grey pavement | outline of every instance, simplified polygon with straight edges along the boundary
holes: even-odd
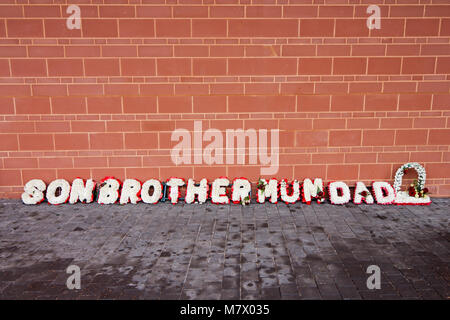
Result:
[[[248,206],[232,205],[197,204],[115,205],[84,204],[53,206],[46,203],[29,207],[16,200],[0,200],[0,299],[450,299],[450,270],[449,217],[450,199],[434,199],[430,206],[333,205],[329,204],[252,204]],[[381,290],[369,290],[366,285],[367,277],[366,269],[371,264],[381,268]],[[81,290],[69,290],[66,286],[68,275],[65,270],[71,264],[81,268]]]

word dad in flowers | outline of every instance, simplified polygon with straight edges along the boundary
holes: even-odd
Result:
[[[142,185],[140,181],[133,179],[127,179],[122,183],[114,177],[108,177],[103,179],[97,187],[95,182],[91,179],[85,181],[80,178],[74,179],[71,186],[65,179],[58,179],[51,182],[48,186],[41,179],[33,179],[26,183],[22,199],[25,204],[37,204],[43,202],[45,197],[50,204],[57,205],[68,202],[72,204],[79,202],[92,203],[96,194],[96,201],[100,204],[111,204],[118,203],[122,204],[143,202],[149,204],[168,200],[175,205],[180,199],[189,204],[196,202],[205,203],[209,198],[212,203],[217,204],[239,203],[245,205],[250,203],[252,186],[250,181],[245,178],[237,178],[232,181],[225,177],[216,178],[211,184],[205,178],[196,183],[193,179],[189,179],[187,183],[182,178],[171,178],[164,182],[154,179],[147,180]],[[356,205],[364,202],[368,204],[430,204],[431,200],[423,187],[425,177],[424,172],[414,163],[403,166],[396,177],[396,183],[394,187],[387,182],[372,182],[372,193],[363,182],[357,182],[353,195],[353,201]],[[312,180],[306,179],[301,183],[296,180],[290,183],[285,179],[279,181],[273,178],[269,180],[259,179],[256,185],[256,203],[263,203],[267,200],[271,203],[276,203],[280,200],[289,204],[301,201],[309,205],[313,200],[322,204],[325,200],[325,189],[322,179],[318,178]],[[328,192],[330,203],[338,205],[350,202],[352,195],[349,187],[345,182],[337,181],[328,183]],[[408,192],[398,192],[397,188],[401,182],[401,175],[410,168],[416,169],[419,174],[419,182],[414,184],[414,189],[418,192],[413,195],[410,187]],[[184,198],[181,198],[181,189],[185,189]],[[231,186],[231,190],[226,189]]]

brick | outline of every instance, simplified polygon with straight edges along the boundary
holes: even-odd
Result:
[[[403,44],[395,45],[391,44],[387,46],[387,48],[386,55],[393,56],[415,56],[420,55],[420,45]]]
[[[364,130],[363,133],[363,138],[362,145],[365,146],[392,146],[394,143],[395,134],[395,130]]]
[[[361,130],[353,130],[337,131],[331,130],[330,133],[330,138],[329,142],[330,146],[360,146],[361,144]]]
[[[71,131],[74,132],[104,132],[105,130],[105,122],[103,121],[94,121],[90,120],[88,121],[71,121]]]
[[[227,36],[227,21],[223,19],[192,19],[192,37],[223,37]]]
[[[2,4],[2,9],[0,13],[0,17],[22,17],[23,15],[22,8],[21,6],[13,5],[8,5]],[[30,11],[26,9],[29,7],[25,7],[25,12],[27,13]]]
[[[64,157],[53,157],[47,158],[40,158],[39,161],[39,168],[73,168],[73,162],[72,158]]]
[[[385,118],[381,119],[381,128],[394,128],[392,129],[401,128],[412,128],[413,124],[413,119],[409,118]]]
[[[173,50],[172,46],[164,45],[150,45],[148,46],[138,46],[138,56],[143,57],[168,57],[173,56]]]
[[[370,34],[366,24],[367,19],[336,19],[336,24],[335,37],[366,37]]]
[[[364,107],[364,96],[362,95],[333,95],[331,99],[331,111],[362,111]]]
[[[435,63],[435,58],[433,57],[405,57],[404,59],[403,57],[402,73],[405,74],[432,74],[434,73]]]
[[[16,111],[17,114],[50,114],[50,102],[49,98],[33,97],[15,97]]]
[[[46,58],[51,57],[63,57],[64,55],[64,47],[60,46],[45,46],[39,45],[41,46],[29,46],[28,49],[28,53],[30,57],[42,57]]]
[[[139,93],[139,85],[137,84],[106,84],[105,83],[104,88],[105,95],[138,95]]]
[[[214,59],[201,58],[197,59],[193,59],[193,75],[196,76],[196,75],[203,76],[216,75],[220,76],[222,75],[226,75],[226,70],[227,68],[225,59]]]
[[[146,96],[133,97],[129,96],[131,97],[123,97],[123,112],[126,113],[156,113],[157,111],[157,104],[156,97],[144,97]]]
[[[192,98],[188,96],[158,96],[158,113],[192,113]]]
[[[293,112],[295,109],[295,96],[228,96],[228,112]]]
[[[317,56],[349,56],[351,51],[351,46],[347,45],[338,45],[334,44],[332,45],[318,45],[317,48]],[[353,55],[359,55],[354,53]]]
[[[334,58],[333,67],[333,74],[365,74],[366,72],[366,58]]]
[[[441,74],[449,74],[450,72],[450,57],[438,57],[437,60],[436,73]]]
[[[429,135],[429,139],[428,143],[432,145],[448,145],[448,144],[450,140],[450,129],[430,129]]]
[[[328,6],[320,6],[319,9],[319,17],[328,17],[332,18],[339,17],[353,17],[354,6],[347,6],[341,5],[343,6],[326,5]]]
[[[155,59],[148,58],[122,58],[121,61],[121,69],[122,75],[127,76],[154,76],[156,73],[156,66]]]
[[[288,6],[283,6],[283,17],[294,18],[308,18],[317,17],[318,15],[318,7],[316,6],[310,6],[304,5],[298,6],[294,5],[290,5]]]
[[[213,45],[209,47],[211,57],[240,57],[244,56],[244,46],[224,45]]]
[[[116,5],[118,6],[111,6],[105,5],[107,6],[100,6],[99,9],[99,15],[100,17],[113,18],[135,17],[135,12],[134,7],[130,6]]]
[[[111,150],[122,149],[124,144],[123,145],[124,139],[122,133],[90,133],[89,136],[90,145],[90,149],[97,150]]]
[[[186,19],[156,19],[156,37],[191,37],[191,25],[190,20]]]
[[[401,66],[401,58],[381,58],[375,57],[377,58],[369,58],[368,61],[368,74],[400,74]]]
[[[44,32],[43,31],[43,21],[40,19],[9,19],[5,21],[8,32],[8,37],[24,38],[25,37],[43,37]]]
[[[196,113],[216,113],[220,112],[227,113],[227,101],[225,96],[194,96],[193,101],[193,111]]]
[[[0,114],[13,114],[15,113],[14,104],[13,98],[9,97],[0,97],[0,103],[1,107],[0,110]]]
[[[395,141],[395,145],[425,145],[427,142],[427,130],[420,130],[416,129],[414,130],[397,130],[396,135]]]
[[[88,134],[76,133],[65,134],[61,133],[62,134],[55,134],[54,138],[55,140],[55,150],[84,150],[89,149],[89,145]]]
[[[33,76],[40,77],[47,76],[47,72],[46,63],[44,59],[11,59],[11,68],[12,76],[16,76],[33,77]]]
[[[81,59],[47,59],[48,66],[48,70],[49,76],[83,76],[83,63]]]
[[[191,60],[186,58],[174,58],[168,59],[162,58],[157,60],[157,74],[161,76],[165,76],[186,75],[191,75]]]
[[[207,57],[209,54],[209,47],[205,45],[179,45],[174,47],[174,53],[175,57]]]
[[[424,7],[422,6],[402,5],[396,5],[398,6],[394,6],[390,7],[390,16],[393,17],[423,17],[424,11]]]
[[[233,37],[294,37],[298,36],[298,21],[295,19],[233,19],[228,21],[228,36]]]
[[[65,47],[65,51],[66,57],[99,57],[100,55],[100,46],[84,45],[78,45],[76,46],[67,46]]]
[[[70,123],[67,121],[38,121],[40,122],[36,122],[35,127],[36,132],[46,132],[50,133],[57,132],[69,132],[70,130]]]
[[[103,46],[102,47],[102,56],[105,57],[136,57],[137,55],[137,50],[136,46],[120,45],[119,46],[115,45],[109,46],[110,45],[105,45]]]
[[[45,37],[48,38],[66,38],[81,37],[82,30],[78,29],[68,29],[66,25],[66,19],[44,19]],[[85,25],[84,20],[82,24],[82,28],[84,31]]]
[[[122,112],[121,99],[120,97],[109,97],[105,96],[103,97],[88,97],[87,100],[88,113],[95,114],[101,114],[120,113]]]
[[[167,120],[169,121],[163,121],[160,120],[156,121],[142,121],[142,131],[157,131],[155,132],[162,131],[173,131],[175,128],[175,121]]]
[[[400,94],[399,97],[399,110],[427,110],[431,109],[431,98],[432,98],[431,94]]]
[[[13,46],[9,46],[5,45],[6,46],[0,46],[0,57],[26,57],[27,55],[27,50],[26,46],[16,46],[18,45]]]
[[[446,126],[446,118],[444,117],[437,117],[429,118],[422,117],[418,118],[414,118],[414,128],[445,128]]]
[[[330,109],[330,96],[328,95],[302,95],[298,96],[298,106],[297,111],[301,112],[322,111],[329,111]]]
[[[301,19],[300,22],[300,37],[332,37],[334,34],[334,19]]]
[[[294,175],[296,179],[301,180],[305,179],[306,178],[313,179],[316,177],[326,177],[326,166],[320,165],[298,165],[294,166]]]
[[[128,149],[157,149],[158,147],[158,133],[126,133],[125,136],[125,147]]]
[[[154,23],[154,19],[119,19],[119,36],[128,38],[145,37],[155,37]]]
[[[243,6],[237,6],[228,5],[224,6],[211,6],[210,9],[210,16],[216,18],[228,18],[235,17],[233,18],[240,17],[244,17],[244,11],[245,7]]]
[[[358,177],[358,169],[359,171],[358,165],[349,164],[345,164],[345,165],[340,164],[338,165],[329,165],[327,166],[327,170],[326,179],[329,180],[356,180]]]
[[[328,164],[343,163],[344,161],[344,154],[340,153],[322,153],[318,154],[313,154],[312,157],[312,163],[317,164]]]
[[[4,159],[4,167],[7,168],[14,168],[18,169],[27,168],[36,168],[38,167],[38,163],[37,159],[31,158],[20,158],[10,157],[12,158],[8,158]]]
[[[247,57],[254,56],[280,56],[280,46],[276,46],[272,45],[271,46],[265,45],[251,45],[249,46],[245,46],[245,52]]]
[[[300,147],[318,147],[327,146],[328,144],[328,135],[329,135],[328,131],[323,130],[317,131],[319,130],[316,130],[312,131],[297,131],[295,134],[295,146]]]
[[[107,158],[105,157],[75,157],[74,160],[74,167],[77,168],[88,168],[103,167],[107,167]]]
[[[372,181],[376,179],[380,179],[387,180],[391,178],[392,176],[392,165],[390,164],[361,164],[360,167],[359,179],[362,180],[368,180]]]
[[[141,131],[140,121],[129,120],[123,121],[113,120],[115,121],[108,121],[106,122],[106,126],[107,132],[137,132]]]
[[[82,26],[83,37],[118,37],[118,31],[117,33],[118,28],[117,23],[118,20],[114,19],[83,19]]]
[[[142,165],[142,161],[141,157],[110,157],[108,161],[109,161],[109,166],[112,167],[127,167],[125,168],[134,167],[141,167]]]
[[[400,37],[404,36],[404,31],[405,19],[399,18],[385,18],[381,20],[381,28],[379,29],[374,29],[370,30],[370,36],[373,37]]]
[[[313,129],[317,130],[324,129],[328,130],[331,129],[345,129],[346,127],[346,119],[314,119],[313,122]]]
[[[246,9],[246,17],[249,18],[254,18],[261,17],[272,18],[281,17],[282,13],[282,7],[278,6],[271,6],[265,5],[261,6],[255,5],[253,6],[247,6]]]
[[[433,104],[432,109],[435,110],[450,110],[450,94],[434,94],[433,97]]]
[[[375,163],[377,158],[377,154],[375,153],[346,153],[345,156],[345,163],[355,163],[359,164],[366,163]]]
[[[230,58],[228,62],[228,71],[230,75],[279,75],[296,74],[296,59],[292,58]]]
[[[9,63],[7,59],[1,59],[0,62],[0,76],[5,77],[9,77],[10,75],[10,70]]]
[[[440,23],[439,19],[427,19],[422,18],[418,19],[406,19],[406,25],[405,34],[407,37],[416,36],[437,36],[439,33],[439,23]]]
[[[368,94],[367,96],[366,94],[365,106],[365,110],[368,111],[386,111],[397,110],[397,95],[393,94]]]
[[[119,59],[109,58],[90,58],[84,60],[85,72],[85,76],[116,76],[120,75]]]
[[[20,150],[53,150],[54,148],[53,138],[52,134],[19,134],[19,144]]]
[[[3,151],[13,151],[18,150],[18,142],[17,135],[15,134],[6,134],[2,133],[1,135],[0,133],[0,150]]]
[[[54,169],[23,169],[22,172],[22,177],[24,182],[26,182],[33,179],[41,179],[46,182],[48,183],[56,179],[56,170]]]
[[[82,114],[86,113],[86,106],[85,97],[70,96],[72,97],[51,97],[52,109],[52,114]]]
[[[298,65],[298,75],[324,75],[331,74],[332,59],[328,58],[300,58]]]
[[[170,18],[172,14],[172,10],[170,6],[161,6],[151,5],[149,6],[136,6],[136,13],[137,17],[162,18]]]
[[[282,50],[282,55],[285,56],[315,56],[316,48],[316,46],[312,45],[283,45]]]
[[[21,177],[20,170],[0,170],[0,186],[13,186],[18,185],[16,186],[22,185],[22,181]]]
[[[173,17],[176,18],[187,18],[204,17],[208,17],[208,7],[206,6],[174,6],[173,9]]]

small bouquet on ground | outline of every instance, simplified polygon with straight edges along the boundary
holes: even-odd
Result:
[[[424,198],[427,194],[429,192],[428,188],[423,188],[423,190],[418,182],[419,181],[415,179],[411,185],[410,185],[406,191],[408,192],[409,196],[417,198]]]

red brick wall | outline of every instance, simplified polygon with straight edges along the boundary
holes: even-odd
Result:
[[[450,6],[447,0],[132,0],[0,0],[0,197],[18,197],[26,180],[42,177],[47,183],[57,177],[71,179],[77,176],[99,179],[105,176],[166,179],[171,176],[191,177],[244,176],[255,181],[259,176],[259,166],[221,165],[211,167],[204,165],[175,167],[170,158],[171,132],[176,128],[192,129],[194,120],[203,120],[203,128],[280,128],[280,168],[277,177],[289,178],[320,177],[326,180],[365,181],[384,179],[391,181],[398,166],[409,161],[417,161],[425,165],[428,175],[427,184],[434,195],[450,195],[450,75]],[[82,30],[69,30],[65,27],[67,2],[81,7]],[[366,28],[367,7],[372,4],[380,5],[382,18],[380,31]]]

